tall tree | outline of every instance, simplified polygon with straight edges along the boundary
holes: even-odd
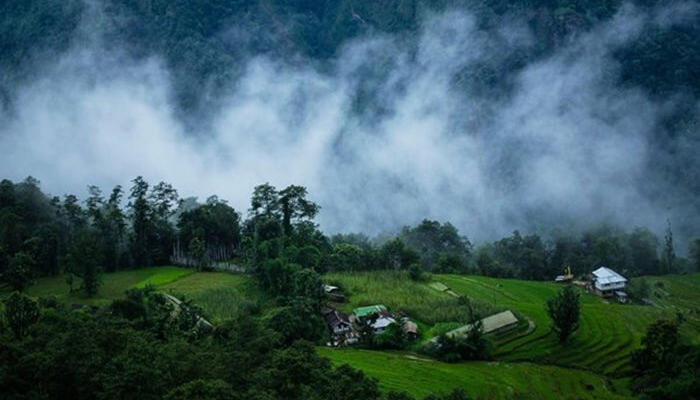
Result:
[[[321,207],[306,198],[307,194],[307,190],[304,186],[290,185],[279,192],[279,208],[282,214],[282,224],[285,235],[291,235],[293,227],[293,222],[298,222],[305,219],[313,220]]]
[[[268,183],[263,184],[255,187],[251,199],[251,206],[248,211],[251,217],[257,217],[261,215],[269,217],[279,217],[279,194],[274,186],[273,186]]]
[[[689,250],[690,256],[692,263],[692,265],[695,271],[700,271],[700,238],[695,238],[691,240],[689,246]]]
[[[665,235],[663,255],[663,260],[665,269],[665,273],[670,273],[675,272],[675,261],[676,257],[674,248],[673,237],[670,221],[667,220],[667,227]]]
[[[14,292],[4,301],[5,309],[5,318],[10,328],[17,339],[21,338],[26,334],[27,330],[30,326],[38,321],[40,314],[40,310],[37,302],[25,295],[18,292]]]
[[[552,320],[554,330],[558,332],[559,339],[560,343],[564,343],[569,337],[579,326],[580,308],[579,293],[571,286],[565,286],[556,296],[548,300],[546,304],[546,308],[549,315]]]
[[[4,282],[8,284],[13,290],[21,292],[31,283],[33,274],[32,272],[35,262],[32,256],[24,252],[18,252],[11,257],[8,268],[7,268],[2,277]]]
[[[100,275],[101,269],[101,247],[100,243],[101,239],[98,232],[89,228],[84,228],[77,232],[66,259],[66,272],[80,278],[81,282],[80,289],[88,296],[92,296],[96,294],[101,284],[101,279]],[[68,285],[72,285],[72,280]]]
[[[148,192],[148,183],[140,176],[132,180],[133,185],[131,189],[130,200],[128,206],[131,213],[132,228],[131,247],[132,254],[135,265],[139,267],[147,266],[151,264],[149,250],[149,237],[151,221],[150,220],[150,207],[147,196]]]

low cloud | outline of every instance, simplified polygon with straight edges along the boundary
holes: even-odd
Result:
[[[157,58],[135,62],[116,54],[105,55],[97,39],[66,54],[57,65],[46,67],[39,80],[20,87],[13,102],[13,111],[0,116],[0,146],[3,150],[0,175],[16,180],[31,175],[42,180],[43,188],[51,193],[84,193],[87,183],[110,187],[142,174],[150,182],[169,181],[184,195],[208,196],[216,193],[244,212],[254,185],[265,182],[281,187],[290,184],[304,184],[323,208],[319,220],[326,232],[362,231],[375,234],[428,218],[451,221],[464,233],[477,239],[493,238],[516,229],[541,231],[553,226],[578,227],[604,222],[628,226],[645,225],[661,233],[667,217],[682,225],[698,226],[699,215],[663,182],[650,182],[649,165],[654,155],[650,140],[664,108],[637,89],[614,86],[617,67],[611,52],[650,26],[682,23],[694,9],[684,4],[650,13],[624,6],[615,18],[574,39],[550,57],[531,62],[511,78],[507,95],[486,93],[470,82],[478,68],[505,62],[509,56],[534,45],[536,40],[524,24],[514,20],[496,29],[483,31],[468,13],[455,11],[425,16],[417,43],[408,43],[400,37],[377,34],[348,43],[330,68],[318,69],[311,64],[291,64],[262,57],[250,58],[243,74],[199,129],[187,128],[171,103],[170,77]],[[656,195],[666,190],[672,199]]]

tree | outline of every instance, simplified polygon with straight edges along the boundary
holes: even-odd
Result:
[[[362,261],[363,249],[356,245],[348,243],[340,243],[334,246],[333,251],[330,257],[330,263],[332,264],[332,268],[336,270],[346,271],[350,271],[363,269]]]
[[[322,338],[326,330],[326,326],[318,311],[316,304],[303,298],[295,298],[288,303],[288,305],[276,310],[269,319],[268,325],[281,336],[282,342],[288,345],[299,339],[307,340],[315,342]]]
[[[381,249],[381,254],[383,262],[386,268],[393,269],[404,269],[413,263],[417,262],[419,258],[418,254],[414,251],[406,247],[402,240],[398,238],[396,238],[384,244]]]
[[[655,399],[684,399],[697,398],[700,388],[700,377],[696,374],[700,363],[700,346],[684,344],[676,321],[660,320],[648,326],[646,334],[642,340],[642,347],[632,353],[631,359],[633,370],[632,388],[635,393],[644,394],[644,398]]]
[[[556,296],[548,300],[546,304],[547,311],[553,323],[553,327],[558,333],[560,343],[564,343],[568,338],[579,326],[580,309],[579,294],[572,286],[565,286]]]
[[[291,281],[293,286],[293,295],[305,298],[313,303],[319,306],[324,297],[323,287],[323,283],[319,274],[311,269],[306,268],[304,269],[300,269],[294,272],[291,277]]]
[[[86,295],[91,296],[96,294],[101,284],[101,266],[100,237],[93,229],[85,228],[77,232],[74,240],[65,259],[66,268],[66,272],[81,278],[81,284],[80,288]],[[72,277],[69,284],[72,288]]]
[[[189,242],[188,247],[188,251],[191,257],[193,257],[196,263],[197,263],[196,267],[201,270],[204,266],[206,250],[204,243],[199,236],[194,236]]]
[[[148,188],[148,183],[140,176],[132,180],[133,185],[131,189],[130,200],[128,206],[131,214],[132,226],[131,249],[133,260],[138,267],[146,266],[151,264],[149,250],[149,245],[148,241],[149,237],[151,222],[149,217],[150,213],[150,206],[147,198]]]
[[[667,221],[667,227],[664,240],[663,259],[665,273],[671,273],[675,271],[675,261],[676,257],[674,247],[673,238],[673,234],[671,228],[670,221]]]
[[[40,314],[39,306],[37,302],[25,295],[18,292],[13,292],[5,301],[5,318],[10,328],[17,339],[24,337],[29,327],[38,321]]]
[[[411,280],[415,281],[419,281],[423,280],[423,270],[420,265],[421,264],[415,263],[409,267],[409,276]]]
[[[293,222],[305,219],[313,220],[321,207],[316,204],[306,199],[307,190],[304,186],[290,185],[279,192],[279,208],[282,214],[282,226],[285,234],[288,235],[292,234]]]
[[[8,268],[3,275],[3,280],[14,290],[22,292],[25,288],[31,284],[32,278],[32,270],[35,263],[33,258],[28,254],[24,252],[19,252],[11,257]]]
[[[694,238],[690,243],[689,247],[690,257],[692,261],[692,265],[695,271],[700,271],[700,238]]]
[[[273,186],[268,183],[263,184],[255,187],[251,199],[251,206],[248,211],[253,218],[262,215],[269,217],[279,218],[279,194],[274,186]]]
[[[308,245],[300,248],[292,261],[304,267],[309,268],[314,270],[318,270],[321,260],[321,254],[320,250],[316,247],[312,245]]]

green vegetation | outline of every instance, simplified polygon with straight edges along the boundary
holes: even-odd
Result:
[[[453,364],[444,363],[408,353],[394,352],[382,352],[366,350],[318,348],[319,354],[330,358],[335,365],[346,363],[365,372],[369,376],[379,379],[379,387],[385,391],[406,391],[413,396],[420,397],[437,391],[445,393],[457,388],[462,388],[470,395],[477,398],[500,399],[525,398],[552,399],[622,399],[630,397],[620,382],[614,382],[593,373],[580,370],[526,363],[476,362]]]
[[[671,309],[651,306],[611,304],[589,293],[581,293],[581,306],[580,327],[570,336],[568,345],[559,344],[557,334],[553,331],[544,305],[547,300],[555,295],[561,286],[556,284],[539,282],[499,279],[473,276],[442,275],[435,277],[458,293],[516,311],[534,324],[534,329],[525,326],[495,338],[495,357],[502,360],[519,361],[526,360],[587,368],[606,374],[621,374],[629,371],[630,353],[638,348],[647,326],[661,317],[675,317],[676,308]],[[697,287],[694,295],[689,292],[690,283],[678,298],[673,297],[673,305],[682,309],[684,314],[694,313],[691,308],[682,305],[684,301],[690,301],[690,296],[698,296]],[[690,275],[655,278],[664,282],[672,282],[684,279],[697,285],[698,273]],[[685,330],[695,341],[699,335],[696,325],[688,324]]]
[[[269,300],[249,276],[220,272],[200,272],[185,276],[173,282],[160,286],[159,289],[177,296],[181,296],[192,301],[204,310],[205,316],[213,323],[218,323],[235,318],[245,311],[256,312],[269,307]]]
[[[140,288],[150,284],[158,286],[171,282],[195,272],[190,269],[169,266],[167,267],[154,267],[122,271],[104,274],[102,278],[102,285],[97,295],[92,297],[88,297],[81,293],[74,292],[70,293],[64,276],[58,276],[46,277],[37,279],[36,284],[28,288],[26,293],[33,297],[41,297],[54,296],[62,303],[75,303],[93,305],[104,305],[115,299],[122,297],[127,289],[138,287]]]
[[[394,313],[404,312],[419,323],[431,326],[442,323],[458,323],[462,325],[468,323],[470,315],[468,309],[465,304],[460,304],[458,297],[442,292],[437,291],[424,283],[412,281],[405,271],[376,271],[374,272],[338,273],[325,274],[324,281],[332,283],[337,283],[346,290],[349,297],[348,302],[339,306],[342,311],[350,313],[354,308],[377,304],[384,304]],[[475,301],[471,303],[477,314],[485,316],[496,312],[500,309],[482,301]]]
[[[579,293],[571,286],[567,285],[554,297],[548,300],[546,304],[548,313],[553,323],[552,327],[558,334],[560,343],[565,343],[571,333],[578,329],[579,325],[580,312]]]

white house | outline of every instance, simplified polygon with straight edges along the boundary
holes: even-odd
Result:
[[[591,283],[595,291],[600,295],[605,297],[612,296],[618,291],[623,292],[626,286],[627,279],[611,269],[605,267],[601,267],[592,272],[592,279]]]
[[[395,319],[390,316],[386,315],[380,315],[372,324],[372,325],[375,334],[380,334],[390,325],[396,323]]]

